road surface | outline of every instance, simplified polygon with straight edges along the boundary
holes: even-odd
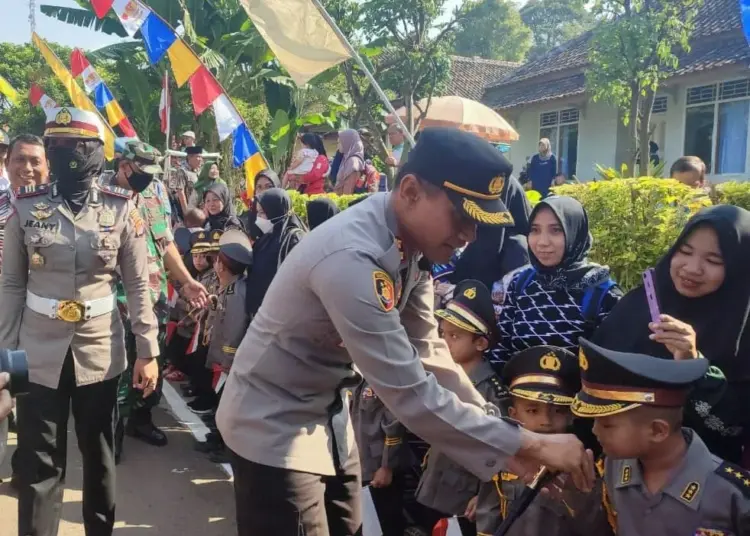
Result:
[[[193,449],[195,440],[189,428],[178,422],[172,414],[170,405],[163,399],[162,406],[154,412],[155,422],[165,430],[169,438],[167,447],[157,448],[126,437],[124,456],[117,472],[117,506],[115,534],[121,536],[225,536],[235,533],[232,484],[226,472]],[[81,463],[71,417],[68,427],[68,462],[67,481],[59,536],[85,536],[81,518]],[[0,469],[0,536],[17,536],[17,503],[14,492],[9,485],[10,469],[9,458],[15,444],[15,436],[11,435],[8,455]]]

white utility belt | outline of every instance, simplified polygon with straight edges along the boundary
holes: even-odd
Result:
[[[117,306],[117,299],[115,294],[89,301],[59,300],[55,299],[43,298],[27,290],[26,304],[32,311],[50,318],[62,320],[68,322],[77,322],[101,316],[112,312]]]

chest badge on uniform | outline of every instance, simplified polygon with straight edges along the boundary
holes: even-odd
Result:
[[[47,211],[50,209],[50,205],[46,203],[42,202],[40,202],[33,205],[33,206],[36,210],[43,211]]]
[[[29,213],[36,219],[39,220],[45,220],[51,217],[52,215],[52,211],[48,210],[34,210]]]
[[[385,312],[389,312],[394,308],[395,302],[395,296],[393,283],[389,275],[382,271],[378,270],[373,272],[373,280],[375,293],[381,307]]]
[[[45,263],[44,257],[36,250],[30,257],[30,264],[33,269],[38,269],[44,267]]]
[[[115,223],[115,214],[113,210],[106,208],[99,213],[98,218],[98,223],[101,228],[105,229],[109,229],[113,227]]]

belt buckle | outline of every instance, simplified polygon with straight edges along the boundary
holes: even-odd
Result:
[[[83,317],[85,308],[83,304],[79,302],[70,300],[65,300],[58,303],[57,312],[57,318],[64,321],[74,323],[81,321]]]

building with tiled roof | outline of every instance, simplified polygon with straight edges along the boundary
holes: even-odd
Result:
[[[454,95],[479,101],[482,97],[486,88],[489,84],[498,80],[520,66],[520,63],[497,60],[491,60],[475,57],[451,56],[451,64],[450,79],[447,90],[445,95]]]
[[[690,50],[679,54],[679,67],[659,90],[652,120],[653,139],[659,147],[659,156],[669,164],[683,154],[694,154],[704,159],[714,180],[746,178],[750,171],[750,137],[747,132],[750,113],[750,50],[743,33],[738,0],[705,0],[697,18]],[[587,32],[487,84],[482,101],[513,122],[522,139],[512,147],[511,158],[517,169],[523,165],[527,157],[535,153],[538,141],[542,136],[550,139],[563,172],[586,180],[595,176],[595,165],[619,167],[622,162],[627,162],[628,132],[620,120],[618,111],[607,103],[591,101],[586,91],[585,78],[592,32]]]

